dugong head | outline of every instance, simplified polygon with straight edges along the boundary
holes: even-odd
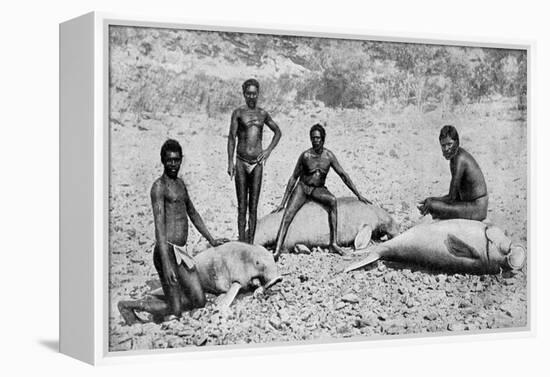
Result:
[[[263,288],[266,289],[281,281],[282,277],[279,273],[277,265],[274,260],[273,254],[263,247],[254,244],[255,251],[251,257],[251,266],[250,264],[252,281],[257,280]]]
[[[494,226],[487,227],[486,234],[489,241],[488,252],[490,261],[496,262],[502,269],[509,270],[519,270],[525,265],[526,257],[526,250],[522,245],[511,242],[510,238],[507,237],[502,230]]]

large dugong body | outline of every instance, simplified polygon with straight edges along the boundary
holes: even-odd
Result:
[[[360,268],[379,259],[385,259],[425,266],[429,268],[451,272],[459,272],[477,274],[495,274],[503,270],[520,269],[526,260],[526,252],[522,246],[512,243],[502,230],[494,226],[477,221],[461,219],[453,219],[418,225],[390,240],[372,247],[365,258],[345,268],[345,272]]]
[[[360,232],[367,233],[368,237],[363,237],[363,242],[368,243],[371,232],[373,238],[378,239],[386,235],[390,238],[398,234],[399,230],[396,222],[385,210],[377,206],[365,204],[354,197],[337,198],[338,222],[338,244],[346,246],[354,243],[357,236]],[[289,228],[283,247],[285,249],[291,249],[296,244],[304,244],[308,246],[329,246],[329,234],[328,213],[321,205],[310,200],[298,211]],[[274,245],[283,214],[283,210],[279,212],[268,214],[258,221],[255,235],[254,244],[269,246]]]

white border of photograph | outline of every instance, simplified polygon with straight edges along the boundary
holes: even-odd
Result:
[[[180,19],[151,17],[139,17],[93,12],[60,24],[60,325],[60,352],[92,364],[105,364],[168,360],[197,359],[216,357],[252,356],[301,352],[343,350],[362,348],[411,345],[533,337],[536,333],[534,291],[536,250],[532,249],[534,237],[533,188],[533,157],[534,140],[532,119],[533,55],[535,46],[533,41],[454,37],[408,33],[388,33],[342,28],[316,28],[308,26],[271,25],[248,23],[244,25],[227,22],[222,25],[204,24],[192,24]],[[108,71],[108,25],[117,25],[287,35],[463,46],[520,49],[527,50],[528,68],[527,124],[528,142],[528,319],[526,328],[470,333],[450,336],[439,333],[431,335],[426,334],[376,337],[344,341],[255,344],[251,345],[162,350],[108,352],[109,293],[108,288],[109,254],[108,243],[109,110]]]

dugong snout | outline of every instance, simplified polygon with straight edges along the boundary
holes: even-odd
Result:
[[[254,272],[251,274],[258,274],[254,277],[259,280],[260,284],[264,289],[268,289],[283,279],[278,270],[278,268],[274,260],[272,253],[260,246],[252,246],[258,249],[254,255],[255,259],[253,265]]]
[[[511,244],[508,254],[506,256],[507,267],[512,270],[517,270],[521,269],[525,265],[526,259],[526,249],[522,245],[516,244]]]

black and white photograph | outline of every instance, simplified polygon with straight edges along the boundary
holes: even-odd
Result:
[[[354,38],[112,25],[108,29],[109,156],[108,191],[108,351],[118,352],[181,348],[304,344],[529,330],[530,324],[528,210],[528,50],[469,45],[425,43]]]

